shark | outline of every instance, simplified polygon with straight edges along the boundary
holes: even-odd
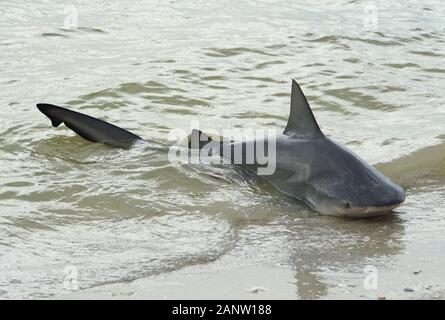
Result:
[[[274,170],[260,176],[268,181],[278,190],[304,203],[320,214],[350,217],[369,217],[391,212],[405,202],[405,193],[404,189],[350,150],[327,136],[321,131],[305,95],[296,81],[292,79],[290,110],[288,121],[283,133],[272,138],[267,136],[257,139],[238,141],[214,140],[208,135],[198,130],[192,130],[189,147],[207,153],[211,150],[231,163],[237,164],[256,172],[265,166],[264,159],[259,159],[255,151],[260,144],[268,150],[268,160],[273,156]],[[122,148],[129,148],[135,143],[144,139],[126,130],[104,121],[84,114],[51,104],[39,103],[36,107],[50,119],[53,126],[57,127],[62,123],[87,140]],[[255,154],[249,154],[249,150]]]

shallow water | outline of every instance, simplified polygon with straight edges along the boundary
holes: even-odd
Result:
[[[382,1],[329,1],[321,6],[312,6],[312,2],[274,1],[195,1],[187,3],[157,0],[129,4],[124,1],[76,1],[78,29],[66,24],[73,5],[41,1],[5,1],[0,14],[0,233],[0,298],[51,298],[65,293],[66,271],[76,267],[80,290],[112,282],[123,282],[193,266],[206,267],[210,262],[224,265],[281,265],[293,271],[296,296],[303,298],[335,298],[345,287],[352,297],[375,297],[376,293],[397,297],[444,297],[445,287],[445,234],[445,168],[444,23],[445,10],[440,1],[386,3]],[[366,220],[350,220],[321,216],[273,189],[269,184],[227,166],[175,165],[167,161],[168,133],[173,129],[191,130],[192,122],[198,120],[202,129],[245,128],[283,129],[287,120],[291,77],[301,84],[324,132],[351,149],[408,189],[407,203],[390,216]],[[36,102],[47,102],[70,107],[119,125],[150,141],[126,151],[89,143],[63,127],[55,129],[35,107]],[[367,289],[361,284],[371,265],[379,271],[379,289]]]

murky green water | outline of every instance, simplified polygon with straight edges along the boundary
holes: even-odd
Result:
[[[112,282],[124,282],[193,265],[205,268],[210,263],[226,266],[280,265],[292,270],[298,298],[332,298],[344,293],[349,297],[444,297],[445,287],[445,208],[445,107],[444,6],[438,1],[401,1],[397,4],[380,1],[331,1],[315,6],[309,1],[163,1],[80,1],[61,3],[53,1],[5,1],[0,10],[0,298],[49,298],[65,294],[66,268],[77,267],[80,289]],[[307,95],[323,131],[378,167],[409,190],[406,204],[393,215],[369,220],[350,220],[321,216],[274,190],[271,186],[226,166],[174,165],[167,160],[168,134],[174,128],[190,130],[191,122],[198,119],[202,129],[247,128],[283,129],[287,120],[291,77],[298,80]],[[66,106],[108,120],[145,138],[151,142],[126,151],[89,143],[65,128],[54,129],[34,105],[41,101]],[[379,275],[379,289],[366,289],[362,284],[368,266],[376,267]],[[78,28],[67,28],[66,21],[73,4],[78,13]]]

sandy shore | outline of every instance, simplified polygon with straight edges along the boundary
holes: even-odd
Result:
[[[56,298],[59,299],[189,299],[290,299],[313,298],[309,294],[303,297],[298,294],[296,281],[292,270],[282,266],[243,266],[239,268],[233,267],[221,269],[216,266],[193,266],[172,272],[140,279],[126,283],[114,283],[69,293]],[[444,299],[444,291],[404,290],[395,291],[384,288],[369,290],[361,287],[359,282],[355,281],[355,284],[342,284],[330,288],[328,294],[319,298],[327,299]]]
[[[232,268],[223,270],[211,269],[202,270],[198,267],[192,267],[160,275],[140,279],[127,283],[118,283],[105,285],[75,292],[59,297],[63,299],[297,299],[298,296],[295,291],[295,286],[292,272],[285,268],[279,268],[251,266],[252,267]]]

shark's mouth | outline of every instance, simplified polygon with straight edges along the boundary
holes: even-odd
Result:
[[[337,210],[333,211],[330,215],[338,216],[351,217],[359,218],[364,217],[368,217],[382,215],[390,213],[396,208],[402,205],[403,202],[400,203],[386,206],[378,206],[358,207],[354,207],[346,209],[344,208]]]

